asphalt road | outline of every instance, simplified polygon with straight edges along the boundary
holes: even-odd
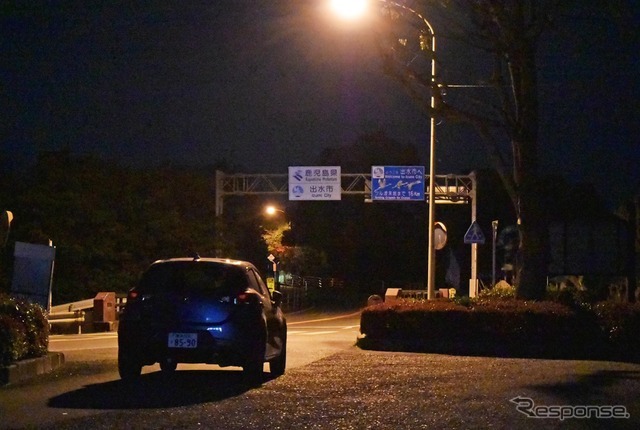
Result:
[[[26,383],[0,388],[0,428],[43,427],[64,420],[95,415],[113,409],[107,406],[120,398],[128,398],[130,393],[102,393],[99,389],[122,385],[117,370],[117,333],[96,333],[92,334],[51,336],[48,350],[64,353],[65,365],[59,370]],[[288,315],[288,340],[287,371],[316,361],[354,345],[357,337],[359,325],[359,312],[336,313],[309,312]],[[196,382],[212,378],[210,384],[215,386],[232,384],[237,390],[246,390],[251,387],[243,387],[239,378],[241,367],[222,368],[210,365],[180,364],[178,368],[178,377],[195,378]],[[144,380],[155,380],[159,375],[159,365],[143,367]],[[68,401],[69,397],[74,398],[78,394],[87,404]],[[165,392],[168,387],[162,386],[157,389]],[[207,385],[206,392],[213,391]],[[170,391],[176,387],[169,387]]]
[[[58,429],[146,428],[279,429],[471,429],[475,428],[528,429],[640,428],[640,365],[620,362],[496,358],[364,351],[353,346],[357,329],[352,318],[290,325],[292,344],[289,357],[292,364],[284,376],[265,382],[261,387],[249,387],[243,384],[240,372],[209,366],[209,370],[181,369],[169,378],[150,367],[137,384],[126,384],[117,379],[114,359],[105,359],[94,344],[94,352],[103,358],[87,362],[81,352],[74,353],[65,373],[20,386],[0,389],[1,414],[34,415],[38,407],[44,413],[43,418],[1,421],[3,427],[31,427]],[[56,392],[45,394],[31,406],[19,406],[26,395],[37,395],[50,384],[56,385]]]

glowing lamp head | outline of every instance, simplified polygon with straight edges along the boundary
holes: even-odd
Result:
[[[365,12],[367,7],[367,0],[331,0],[331,7],[336,14],[344,19],[348,20],[357,19],[362,16]]]
[[[274,206],[267,206],[265,209],[265,213],[270,216],[275,215],[275,213],[279,210]]]

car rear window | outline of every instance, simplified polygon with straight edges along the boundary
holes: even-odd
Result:
[[[160,293],[181,292],[204,293],[229,293],[233,291],[241,290],[247,288],[247,280],[242,267],[222,264],[201,262],[172,262],[152,265],[142,277],[139,288],[142,293]]]

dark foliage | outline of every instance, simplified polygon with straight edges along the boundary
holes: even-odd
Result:
[[[507,191],[519,222],[519,259],[515,277],[518,298],[541,300],[544,294],[545,271],[549,260],[548,228],[551,212],[545,207],[548,187],[542,175],[544,134],[547,118],[546,112],[540,107],[545,100],[553,99],[547,81],[556,71],[550,73],[550,67],[558,67],[558,63],[545,63],[548,47],[570,41],[572,55],[564,56],[569,65],[581,58],[598,58],[602,56],[584,55],[584,46],[593,49],[593,35],[607,29],[606,41],[616,40],[618,46],[624,46],[623,40],[628,40],[634,9],[628,1],[612,1],[601,7],[602,2],[554,0],[502,1],[453,0],[439,2],[417,0],[410,2],[390,2],[380,9],[378,42],[386,72],[398,80],[417,104],[432,116],[451,124],[461,122],[473,127],[480,137],[487,154]],[[447,85],[456,81],[473,82],[486,89],[480,94],[473,91],[456,91]],[[628,56],[616,50],[616,63],[626,63]],[[435,35],[445,48],[436,50]]]
[[[0,366],[6,366],[20,359],[39,357],[47,353],[49,334],[49,326],[42,308],[38,305],[13,299],[6,295],[0,293]]]
[[[9,243],[3,253],[3,289],[7,289],[9,284],[12,244],[16,241],[46,244],[51,239],[56,249],[56,262],[53,287],[53,303],[63,303],[92,297],[100,291],[125,292],[132,287],[148,264],[157,259],[199,253],[203,256],[213,256],[217,252],[232,251],[238,247],[221,245],[226,232],[216,228],[213,174],[166,167],[143,170],[134,170],[89,157],[75,157],[67,152],[42,154],[35,166],[16,175],[2,190],[3,204],[12,210],[14,217]],[[254,237],[241,239],[252,244],[260,241],[257,233]],[[234,243],[232,238],[226,243]]]
[[[640,305],[624,303],[598,303],[592,308],[573,308],[559,303],[496,299],[473,300],[464,305],[445,299],[426,302],[405,300],[393,305],[382,304],[365,308],[361,318],[361,331],[364,337],[357,343],[364,349],[375,349],[523,357],[600,359],[607,358],[634,361],[640,360],[640,339],[637,335],[640,324]]]
[[[640,303],[599,302],[593,306],[593,311],[602,334],[606,339],[611,348],[622,355],[627,355],[635,357],[640,357]]]

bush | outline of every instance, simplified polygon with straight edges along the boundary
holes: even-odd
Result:
[[[511,299],[515,298],[516,294],[516,288],[505,281],[501,280],[492,288],[482,290],[479,295],[480,298],[488,298],[507,299]]]
[[[519,356],[555,358],[621,358],[634,361],[640,359],[640,305],[601,303],[593,307],[575,307],[548,301],[539,302],[500,298],[489,298],[485,297],[467,300],[463,303],[444,299],[429,301],[403,300],[393,305],[380,304],[366,308],[361,315],[361,337],[357,345],[366,349],[374,349],[466,354],[470,355]]]
[[[640,356],[640,303],[601,302],[593,305],[593,312],[595,316],[602,334],[610,347],[617,351],[623,351],[633,356]]]
[[[7,315],[0,314],[0,366],[4,367],[11,364],[27,354],[27,345],[26,334],[24,330],[24,326],[15,319]]]
[[[550,301],[564,304],[573,308],[587,307],[594,302],[593,295],[587,290],[580,290],[573,286],[562,288],[563,289],[548,288],[546,292],[546,298]]]
[[[461,320],[460,313],[465,313],[468,309],[449,300],[440,299],[428,301],[418,301],[406,299],[393,306],[382,304],[370,307],[364,310],[361,317],[361,333],[376,337],[399,338],[407,337],[407,333],[421,339],[430,338],[432,333],[447,329],[451,325]]]
[[[0,366],[6,366],[18,360],[46,355],[48,348],[49,326],[41,306],[13,299],[6,295],[0,293]]]

